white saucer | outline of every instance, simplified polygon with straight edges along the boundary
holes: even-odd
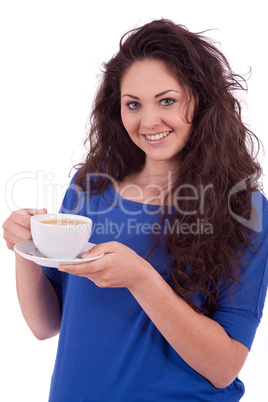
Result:
[[[88,251],[96,245],[93,243],[88,243],[83,250],[79,256],[73,259],[58,259],[48,258],[42,255],[35,245],[31,239],[30,241],[24,241],[17,243],[14,247],[14,251],[23,257],[36,263],[36,264],[54,268],[58,268],[60,265],[77,264],[95,260],[103,256],[104,254],[99,255],[94,257],[82,259],[80,256],[85,252]]]

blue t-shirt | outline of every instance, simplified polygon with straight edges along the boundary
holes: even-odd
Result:
[[[100,288],[86,278],[62,273],[54,268],[43,267],[44,272],[52,283],[62,305],[62,318],[57,355],[51,383],[50,402],[84,402],[88,401],[109,402],[124,402],[215,401],[238,402],[244,393],[244,385],[238,378],[230,385],[223,389],[217,389],[207,380],[186,364],[164,338],[131,294],[126,288]],[[152,233],[159,231],[158,221],[161,213],[160,206],[148,205],[121,198],[110,185],[104,192],[104,196],[93,194],[89,196],[81,191],[77,194],[73,179],[64,198],[61,211],[67,213],[74,213],[90,217],[93,221],[93,229],[90,242],[97,244],[115,240],[128,246],[145,259],[153,244]],[[232,338],[244,344],[250,349],[262,315],[268,280],[267,254],[268,244],[268,203],[262,195],[258,192],[257,205],[260,218],[257,235],[256,251],[250,250],[244,259],[247,276],[241,278],[240,284],[231,298],[226,287],[222,287],[219,308],[212,319],[218,322]],[[150,264],[168,281],[167,272],[173,262],[167,256],[162,243],[151,255]]]

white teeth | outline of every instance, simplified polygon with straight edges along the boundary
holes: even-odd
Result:
[[[166,131],[155,135],[146,135],[146,138],[152,141],[155,141],[165,137],[170,133],[170,131]]]

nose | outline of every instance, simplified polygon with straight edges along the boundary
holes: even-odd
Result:
[[[143,108],[140,124],[141,128],[144,132],[144,130],[150,131],[154,129],[161,124],[162,119],[158,111],[153,108]]]

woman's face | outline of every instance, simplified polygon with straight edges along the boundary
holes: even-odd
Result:
[[[123,124],[133,142],[141,149],[145,152],[147,162],[149,159],[157,161],[172,161],[176,156],[185,146],[190,134],[192,126],[191,122],[193,111],[193,100],[190,104],[188,116],[185,116],[186,110],[185,106],[189,99],[185,90],[168,70],[163,62],[156,60],[146,60],[134,62],[123,77],[121,87],[121,116]]]

